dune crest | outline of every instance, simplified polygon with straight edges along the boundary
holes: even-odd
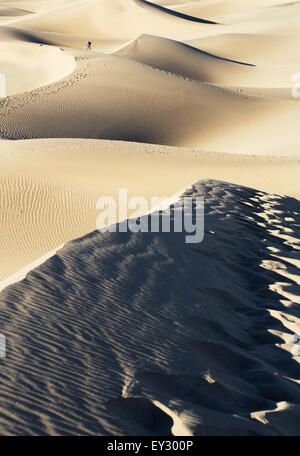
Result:
[[[124,58],[85,51],[76,51],[77,65],[75,71],[63,80],[35,91],[5,99],[0,102],[1,136],[7,139],[62,138],[82,138],[120,140],[184,147],[199,148],[214,152],[221,152],[289,156],[298,156],[299,150],[300,132],[298,127],[300,110],[299,101],[288,101],[250,95],[246,92],[198,81],[156,69]],[[276,129],[277,136],[272,135]]]
[[[60,49],[56,49],[52,47],[29,43],[6,41],[0,41],[0,63],[1,73],[6,77],[6,95],[10,96],[18,93],[31,91],[40,87],[52,84],[68,76],[76,69],[76,63],[74,57],[68,54],[63,53]]]
[[[297,181],[300,160],[296,158],[256,157],[209,153],[201,151],[125,142],[76,139],[65,140],[57,139],[6,142],[1,146],[7,151],[0,153],[0,224],[2,234],[0,240],[0,283],[9,277],[62,244],[94,230],[99,213],[96,208],[97,200],[104,195],[116,197],[120,188],[127,188],[131,196],[141,195],[150,201],[151,196],[170,197],[197,179],[221,178],[236,182],[242,185],[255,186],[268,192],[278,192],[299,198],[300,190]],[[266,181],[265,174],[271,175]],[[147,174],[143,173],[147,166]]]
[[[113,37],[120,39],[126,38],[130,39],[144,32],[158,35],[188,33],[192,29],[196,30],[200,27],[207,27],[215,25],[210,21],[206,21],[176,13],[164,8],[160,9],[157,5],[141,0],[111,0],[108,2],[105,0],[80,0],[52,11],[39,13],[29,18],[14,21],[13,25],[19,27],[30,29],[62,33],[67,33],[73,35],[79,35],[89,36],[93,38],[102,38],[109,39]]]
[[[6,288],[0,295],[1,332],[10,340],[9,356],[2,367],[1,386],[1,432],[10,434],[95,435],[171,435],[179,425],[197,435],[299,435],[299,405],[297,401],[299,361],[293,354],[293,332],[300,329],[299,313],[296,306],[300,290],[294,285],[300,273],[288,260],[298,254],[300,201],[218,181],[202,181],[185,191],[185,196],[204,196],[206,202],[205,241],[198,245],[185,244],[183,233],[92,233],[67,245],[55,255],[28,275],[24,281]],[[288,272],[283,287],[291,293],[284,299],[272,286],[282,281],[281,270]],[[276,269],[265,269],[261,264],[266,261],[276,263]],[[285,222],[293,214],[293,221]],[[289,238],[281,238],[288,231]]]
[[[300,179],[300,1],[270,0],[0,0],[0,435],[199,436],[300,436],[299,368],[300,356]],[[170,214],[157,212],[160,201]],[[183,219],[181,202],[187,204]]]

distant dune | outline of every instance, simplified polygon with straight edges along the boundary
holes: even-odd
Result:
[[[195,147],[211,151],[222,152],[279,155],[298,155],[300,138],[299,122],[300,108],[298,101],[286,101],[250,96],[245,93],[176,76],[130,60],[112,56],[76,51],[78,62],[76,70],[68,77],[52,85],[0,101],[1,136],[7,139],[60,138],[84,138],[122,140],[185,147]]]
[[[275,72],[273,65],[257,65],[243,59],[242,61],[232,60],[213,54],[183,44],[178,42],[147,35],[142,36],[114,54],[122,57],[127,58],[176,74],[201,81],[225,86],[229,86],[265,88],[276,88],[285,87],[290,88],[292,84],[291,74],[296,73],[300,67],[299,62],[295,63],[294,68],[290,65],[277,68]],[[256,95],[260,94],[258,89]],[[201,39],[199,44],[201,47]]]
[[[27,14],[31,14],[33,12],[17,8],[6,8],[0,7],[0,16],[2,17],[9,16],[7,17],[23,16]]]
[[[30,29],[47,31],[77,35],[89,36],[92,38],[102,38],[106,39],[115,38],[121,39],[126,38],[128,39],[142,33],[150,33],[160,35],[171,34],[171,35],[187,33],[200,27],[208,27],[215,24],[206,24],[198,19],[196,22],[191,20],[183,14],[178,14],[167,9],[160,9],[150,2],[139,0],[111,0],[108,2],[105,0],[85,0],[71,3],[55,10],[38,13],[33,17],[18,20],[14,22],[14,26]]]
[[[155,3],[166,6],[176,11],[197,17],[201,16],[217,20],[233,21],[235,17],[241,20],[245,14],[246,18],[254,14],[263,14],[268,12],[267,8],[282,6],[288,6],[298,2],[290,2],[290,0],[277,0],[275,3],[274,0],[254,0],[248,1],[240,0],[242,1],[230,0],[212,0],[190,1],[181,1],[176,2],[172,0],[159,0]]]
[[[300,65],[300,57],[297,51],[300,46],[300,36],[286,36],[270,34],[228,33],[224,34],[200,39],[191,39],[186,41],[186,43],[201,50],[211,53],[224,59],[229,59],[249,62],[256,65],[260,64],[263,65]]]
[[[6,95],[12,95],[22,92],[27,92],[32,90],[55,82],[64,78],[74,71],[76,64],[75,60],[73,56],[64,54],[61,50],[46,46],[42,46],[38,44],[20,42],[0,41],[0,65],[2,74],[6,76]]]

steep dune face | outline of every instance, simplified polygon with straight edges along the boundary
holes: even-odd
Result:
[[[171,14],[176,17],[178,17],[182,19],[188,20],[192,22],[211,24],[216,24],[216,22],[200,18],[199,17],[188,14],[186,14],[181,11],[177,11],[176,9],[172,8],[167,8],[164,6],[155,2],[151,2],[147,0],[135,0],[137,4],[138,1],[141,5],[146,5],[154,7],[161,11],[165,13]]]
[[[222,182],[206,181],[195,185],[185,192],[185,196],[205,196],[205,236],[202,244],[185,244],[185,233],[93,233],[69,244],[48,261],[27,276],[26,280],[5,289],[0,296],[0,330],[8,339],[8,357],[1,361],[0,395],[1,434],[102,435],[167,435],[174,432],[172,415],[186,435],[299,435],[299,410],[298,393],[299,359],[293,355],[293,334],[299,330],[299,271],[296,266],[299,243],[300,201]]]
[[[142,35],[139,38],[115,53],[115,55],[137,61],[168,72],[205,82],[216,83],[238,80],[241,85],[244,79],[252,66],[252,63],[230,61],[186,45],[179,42],[149,35]]]
[[[293,81],[291,75],[296,74],[300,69],[300,64],[285,66],[278,68],[274,72],[274,66],[260,65],[257,66],[246,61],[240,61],[230,60],[223,57],[219,57],[219,51],[215,54],[211,54],[200,49],[185,45],[176,41],[147,35],[143,35],[136,40],[114,54],[116,55],[141,62],[169,72],[197,80],[221,85],[230,86],[265,88],[277,88],[284,87],[292,89]],[[207,47],[207,40],[203,40]],[[201,45],[202,40],[197,41]]]

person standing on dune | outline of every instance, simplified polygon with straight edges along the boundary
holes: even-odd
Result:
[[[88,40],[87,49],[87,50],[91,50],[91,45],[93,44],[89,41]]]

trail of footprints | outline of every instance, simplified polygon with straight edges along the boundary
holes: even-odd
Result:
[[[75,71],[62,80],[50,85],[44,86],[37,89],[12,96],[9,96],[0,101],[0,119],[10,115],[15,111],[30,104],[34,103],[41,98],[56,94],[65,89],[77,84],[88,76],[91,64],[91,60],[83,58],[77,58],[77,65]],[[0,136],[6,139],[10,139],[4,130],[0,130]],[[26,139],[26,137],[18,137],[18,139]]]

